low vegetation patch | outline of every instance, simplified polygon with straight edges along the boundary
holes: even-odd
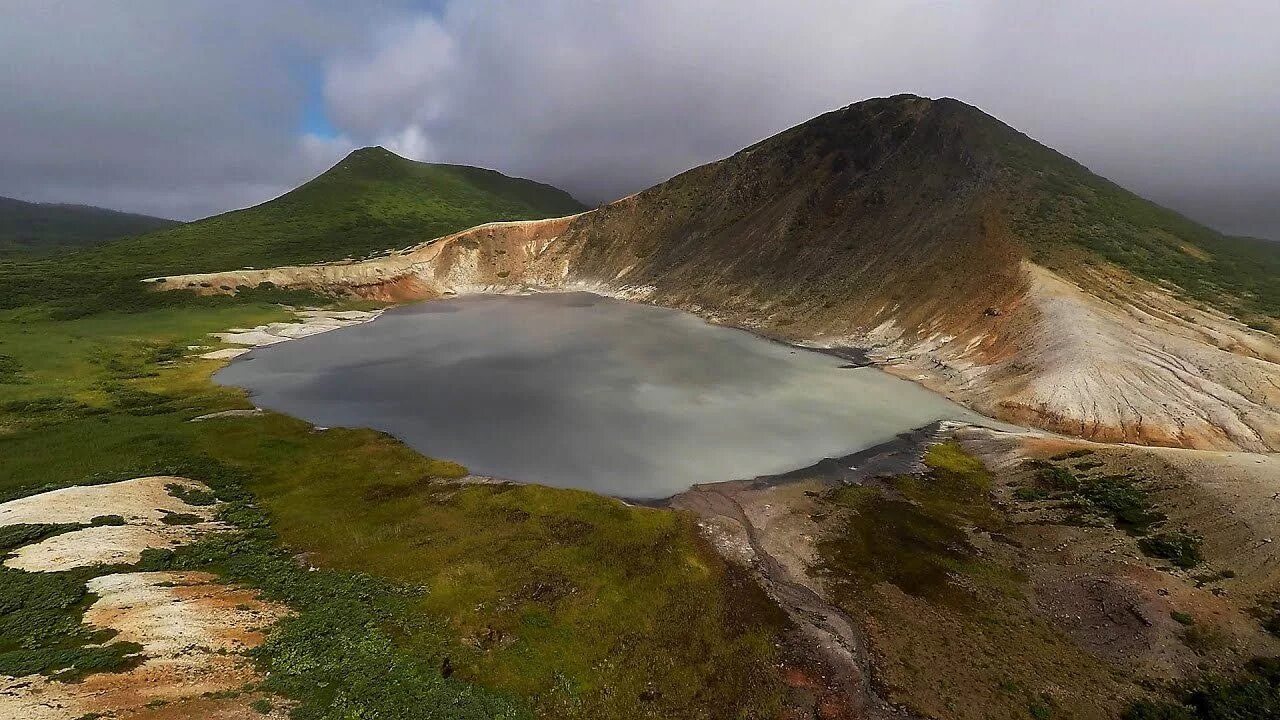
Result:
[[[1200,563],[1203,559],[1200,550],[1203,541],[1201,537],[1180,530],[1169,532],[1162,532],[1139,540],[1139,548],[1148,556],[1170,560],[1175,565],[1184,569],[1188,569]]]
[[[1166,516],[1155,508],[1140,480],[1128,474],[1092,475],[1091,471],[1103,465],[1100,461],[1083,461],[1070,468],[1062,463],[1094,453],[1089,450],[1077,450],[1055,456],[1049,460],[1030,460],[1024,466],[1032,472],[1032,485],[1014,489],[1014,499],[1031,502],[1053,497],[1070,501],[1078,513],[1070,521],[1078,523],[1092,524],[1104,519],[1133,534],[1145,535],[1167,520]]]
[[[211,506],[217,503],[216,495],[210,491],[175,483],[166,485],[166,490],[172,496],[192,506]]]
[[[1012,559],[1002,559],[1001,545],[977,545],[981,536],[1000,535],[1006,521],[990,499],[991,478],[982,463],[950,441],[931,448],[925,456],[926,473],[893,478],[886,487],[858,486],[841,488],[823,498],[836,522],[818,541],[818,573],[838,605],[867,626],[880,680],[887,687],[890,701],[905,705],[923,716],[963,718],[1091,716],[1112,703],[1117,690],[1110,666],[1085,652],[1039,617],[1028,604],[1024,578]]]
[[[1085,482],[1081,487],[1078,494],[1084,508],[1103,512],[1111,516],[1117,525],[1132,532],[1145,533],[1153,526],[1164,521],[1166,516],[1155,510],[1146,493],[1130,476],[1112,475]]]
[[[73,680],[91,672],[123,669],[137,661],[136,655],[142,648],[135,643],[109,642],[111,634],[93,631],[82,623],[83,613],[94,598],[87,592],[86,583],[93,575],[104,571],[98,569],[51,573],[35,573],[0,567],[0,675],[21,676],[40,673],[62,680]],[[40,534],[32,534],[26,542],[42,539]],[[24,526],[28,528],[49,526]]]
[[[1272,720],[1280,715],[1280,658],[1259,658],[1251,662],[1245,672],[1233,678],[1211,677],[1181,692],[1177,701],[1146,701],[1133,704],[1123,716],[1123,720]]]
[[[4,354],[0,354],[0,384],[16,384],[23,380],[21,373],[22,368],[20,362],[12,356]]]
[[[1068,468],[1055,465],[1050,465],[1038,469],[1036,476],[1036,481],[1038,485],[1045,489],[1053,491],[1073,491],[1079,489],[1080,483],[1076,476]]]
[[[201,516],[189,513],[166,513],[161,518],[161,522],[167,525],[189,525],[198,524],[204,520]]]
[[[955,581],[967,571],[982,575],[981,562],[967,541],[966,524],[998,525],[999,520],[986,499],[991,480],[983,465],[953,442],[932,446],[924,459],[931,472],[921,477],[901,476],[893,483],[901,498],[891,497],[875,489],[859,487],[842,488],[829,498],[849,513],[842,532],[826,536],[819,546],[824,559],[822,575],[838,593],[851,599],[865,597],[880,583],[889,582],[907,594],[960,605],[972,598],[964,583]]]
[[[73,530],[82,529],[80,524],[68,523],[70,524],[19,524],[0,527],[0,552],[13,550],[24,545],[35,543],[52,536]]]

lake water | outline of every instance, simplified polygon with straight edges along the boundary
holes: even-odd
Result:
[[[879,444],[902,432],[941,419],[975,419],[979,417],[933,393],[872,368],[843,368],[845,360],[764,340],[743,331],[714,326],[686,313],[617,301],[585,293],[558,293],[523,296],[478,296],[419,304],[391,310],[373,322],[255,350],[216,374],[217,382],[247,388],[258,406],[294,415],[321,426],[371,427],[393,434],[424,454],[459,461],[474,473],[635,498],[663,498],[696,484],[784,472]]]

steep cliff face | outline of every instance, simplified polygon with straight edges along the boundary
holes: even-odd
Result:
[[[1271,287],[1254,274],[1235,271],[1234,247],[1210,231],[1125,192],[977,110],[956,101],[900,96],[867,101],[816,118],[737,153],[594,211],[552,220],[488,224],[363,262],[168,277],[161,287],[220,292],[264,282],[395,300],[525,287],[583,287],[694,312],[799,343],[862,346],[887,369],[940,390],[990,415],[1091,438],[1196,447],[1280,450],[1280,354],[1273,336],[1248,328],[1198,297],[1239,312],[1261,312]],[[1128,237],[1133,243],[1132,263],[1107,255]]]

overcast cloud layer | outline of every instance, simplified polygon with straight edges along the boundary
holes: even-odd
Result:
[[[873,96],[908,92],[965,99],[1128,187],[1227,231],[1280,237],[1280,46],[1275,41],[1280,5],[1272,0],[1033,0],[928,2],[908,0],[649,0],[625,3],[553,0],[352,3],[146,0],[9,0],[0,7],[0,196],[94,204],[187,219],[263,201],[323,170],[355,146],[378,143],[414,158],[482,165],[556,184],[591,203],[627,194],[835,107]]]

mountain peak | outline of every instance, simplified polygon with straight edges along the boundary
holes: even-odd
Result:
[[[406,159],[380,145],[374,146],[367,146],[356,149],[350,152],[344,159],[376,158],[381,157],[393,157],[399,159]]]

